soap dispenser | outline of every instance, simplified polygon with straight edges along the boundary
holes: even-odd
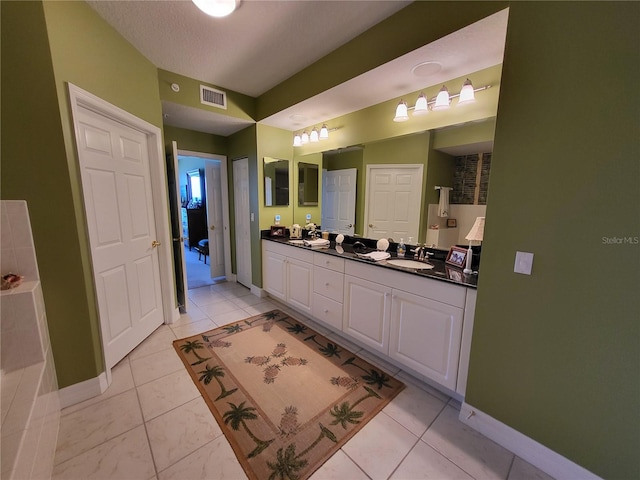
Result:
[[[403,238],[401,238],[400,242],[397,246],[397,256],[398,258],[402,258],[405,256],[406,248]]]

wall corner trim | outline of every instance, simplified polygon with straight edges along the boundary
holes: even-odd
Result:
[[[87,400],[103,393],[108,387],[110,383],[107,376],[107,372],[103,372],[99,376],[63,388],[59,390],[60,408],[65,408]]]
[[[459,420],[479,432],[554,478],[562,479],[577,478],[584,480],[602,480],[600,477],[536,441],[464,402],[460,411]]]

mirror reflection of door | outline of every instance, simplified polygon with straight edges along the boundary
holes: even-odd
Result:
[[[329,231],[333,233],[341,233],[345,235],[354,235],[355,229],[355,216],[356,190],[357,168],[326,171],[323,174],[322,203],[322,218],[321,223],[323,230]]]
[[[298,206],[318,206],[318,201],[319,173],[319,168],[317,164],[313,164],[300,162],[298,165]]]
[[[372,239],[391,238],[397,242],[401,239],[407,241],[409,237],[418,238],[418,230],[422,200],[422,190],[423,166],[418,164],[407,164],[403,165],[367,165],[366,201],[365,206],[365,236]]]
[[[263,158],[263,169],[265,197],[265,206],[285,206],[289,205],[289,161],[267,157]]]

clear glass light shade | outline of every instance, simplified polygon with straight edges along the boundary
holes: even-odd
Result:
[[[297,134],[294,137],[293,145],[294,147],[298,147],[302,145],[302,143],[301,136]]]
[[[309,142],[309,135],[305,130],[302,134],[301,138],[301,142],[303,145]]]
[[[458,104],[462,104],[471,103],[475,102],[475,94],[473,86],[470,80],[468,78],[464,83],[459,96]]]
[[[309,141],[312,142],[318,142],[319,140],[319,134],[317,129],[315,128],[311,131]]]
[[[449,108],[450,104],[450,98],[449,93],[446,87],[447,86],[443,86],[436,97],[436,101],[433,107],[433,110],[440,110]]]
[[[192,0],[195,5],[202,11],[208,15],[215,17],[223,17],[232,13],[240,3],[240,0]]]
[[[329,134],[328,127],[325,125],[323,125],[320,131],[319,135],[319,139],[321,140],[325,140],[329,138]]]
[[[414,108],[413,115],[416,116],[424,115],[428,113],[428,103],[426,98],[423,93],[421,93],[417,100]]]
[[[395,122],[403,122],[408,120],[408,111],[407,104],[402,100],[401,100],[397,107],[395,116],[393,120]]]

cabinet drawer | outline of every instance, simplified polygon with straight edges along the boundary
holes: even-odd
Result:
[[[344,284],[344,276],[342,273],[315,266],[314,269],[314,292],[318,293],[333,300],[342,304],[343,300]]]
[[[339,272],[344,272],[345,268],[345,259],[335,257],[331,255],[322,253],[314,252],[314,265],[318,266]]]
[[[337,330],[342,330],[342,321],[343,307],[342,303],[337,302],[329,298],[323,296],[314,292],[312,310],[312,315],[318,320],[332,327]]]
[[[279,254],[290,258],[294,258],[308,263],[313,264],[313,258],[314,252],[296,246],[284,244],[267,240],[262,240],[263,245],[265,250]]]

